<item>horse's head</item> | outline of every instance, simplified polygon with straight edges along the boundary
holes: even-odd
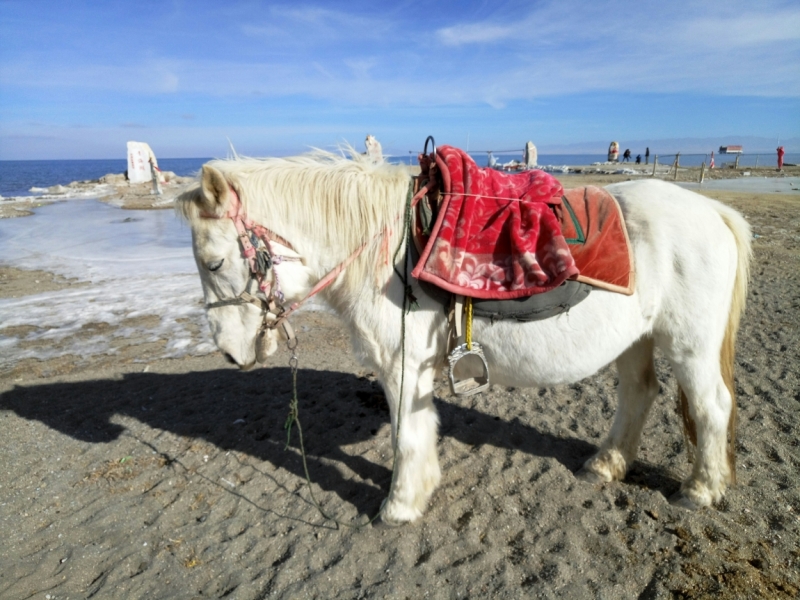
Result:
[[[178,197],[176,208],[188,221],[192,229],[193,250],[204,293],[209,324],[215,343],[229,361],[246,370],[263,361],[276,350],[279,335],[276,330],[264,326],[276,316],[268,311],[269,291],[275,292],[278,280],[288,302],[307,288],[310,275],[297,253],[282,244],[271,241],[269,251],[282,259],[281,264],[263,264],[255,269],[262,275],[258,277],[241,242],[235,219],[241,201],[236,187],[214,166],[204,165],[200,184]]]

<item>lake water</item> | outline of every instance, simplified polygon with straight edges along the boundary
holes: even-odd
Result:
[[[103,159],[101,160],[46,160],[0,161],[0,196],[5,197],[34,195],[29,191],[33,187],[44,188],[55,185],[66,185],[74,181],[95,180],[109,173],[120,174],[127,170],[127,159]],[[189,176],[195,174],[209,158],[184,158],[174,159],[159,159],[159,168],[164,171],[172,171],[181,176]]]

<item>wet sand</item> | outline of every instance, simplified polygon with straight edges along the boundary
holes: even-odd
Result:
[[[152,360],[163,340],[128,345],[112,355],[22,361],[0,377],[0,597],[5,598],[514,598],[796,598],[800,589],[800,385],[797,366],[800,343],[800,195],[704,191],[742,211],[754,227],[755,260],[748,304],[739,335],[737,363],[739,482],[716,508],[691,513],[667,503],[689,469],[679,417],[675,413],[675,383],[664,360],[657,361],[661,392],[646,426],[640,455],[625,481],[595,486],[573,476],[608,431],[616,404],[614,365],[577,384],[541,389],[492,388],[490,392],[466,399],[453,398],[441,378],[435,401],[441,417],[439,452],[444,478],[421,522],[403,527],[338,528],[320,516],[310,501],[294,434],[288,450],[284,427],[293,385],[286,350],[281,348],[265,368],[241,374],[218,355]],[[331,314],[297,314],[300,410],[314,491],[325,510],[348,522],[363,522],[377,512],[389,486],[391,462],[388,413],[379,384],[355,362],[345,328]],[[0,269],[0,297],[17,297],[76,284],[48,273]],[[609,183],[604,176],[565,176],[564,184]]]

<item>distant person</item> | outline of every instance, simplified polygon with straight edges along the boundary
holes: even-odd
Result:
[[[649,164],[650,151],[648,146],[646,149],[645,156],[645,164]]]
[[[638,154],[635,161],[636,164],[639,165],[641,164],[641,154]]]
[[[777,149],[777,158],[778,170],[781,171],[784,163],[784,159],[785,151],[783,146],[779,146]]]
[[[714,151],[713,150],[711,151],[710,160],[709,169],[714,169],[715,167]]]
[[[623,157],[623,162],[629,162],[631,158],[631,153],[630,149],[626,149],[624,152]]]

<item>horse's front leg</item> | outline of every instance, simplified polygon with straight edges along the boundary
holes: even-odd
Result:
[[[429,499],[441,478],[436,445],[437,441],[438,417],[433,401],[434,368],[407,360],[401,398],[401,370],[399,366],[383,380],[390,409],[392,430],[392,441],[396,456],[392,487],[382,509],[382,520],[388,524],[397,525],[415,520],[423,514]]]

